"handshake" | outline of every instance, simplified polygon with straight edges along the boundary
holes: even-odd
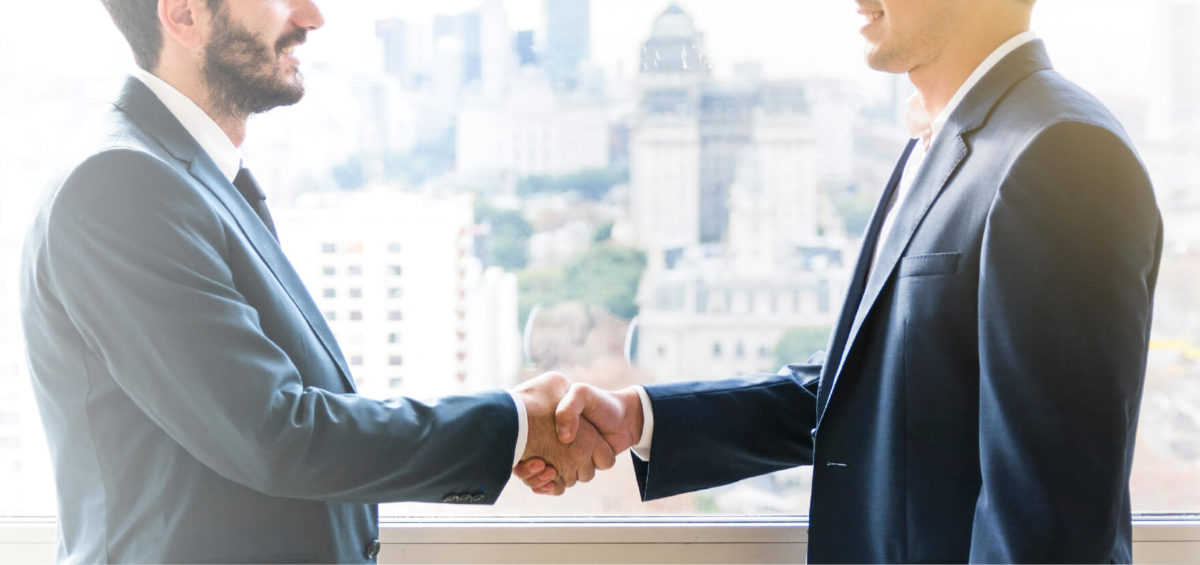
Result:
[[[513,470],[514,474],[537,494],[559,495],[578,482],[589,482],[598,470],[607,470],[615,464],[616,456],[641,441],[644,418],[640,396],[634,387],[609,392],[584,383],[573,383],[562,374],[550,372],[520,384],[511,392],[525,403],[528,421],[528,439],[519,464]]]

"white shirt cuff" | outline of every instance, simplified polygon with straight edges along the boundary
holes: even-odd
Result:
[[[633,454],[643,461],[649,461],[651,449],[654,424],[654,420],[651,401],[643,386],[634,386],[635,390],[638,392],[642,406],[644,421],[640,440],[638,444],[632,447]]]
[[[517,412],[518,420],[518,431],[513,462],[514,467],[519,463],[527,445],[528,437],[528,419],[526,407],[521,399],[515,393],[508,392],[513,401]]]

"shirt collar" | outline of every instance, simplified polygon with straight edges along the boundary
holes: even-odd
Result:
[[[982,61],[957,91],[937,117],[931,118],[925,110],[918,92],[914,93],[909,99],[906,115],[906,125],[911,136],[918,139],[927,139],[930,143],[944,127],[949,117],[970,91],[982,80],[985,75],[1003,59],[1018,48],[1038,38],[1034,31],[1026,31],[1016,35],[1001,45]]]
[[[218,169],[231,183],[241,167],[242,161],[239,150],[212,118],[184,94],[157,76],[136,66],[131,74],[145,84],[178,120],[216,165]]]

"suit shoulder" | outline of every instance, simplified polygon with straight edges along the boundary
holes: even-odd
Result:
[[[1121,123],[1100,100],[1083,88],[1067,79],[1056,71],[1049,69],[1031,74],[1016,84],[998,107],[995,118],[1004,121],[1024,122],[1031,140],[1040,136],[1047,130],[1063,123],[1083,124],[1111,132],[1127,145],[1133,147]],[[1060,134],[1064,128],[1058,128]]]

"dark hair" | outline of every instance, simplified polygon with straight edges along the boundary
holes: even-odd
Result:
[[[158,0],[101,0],[119,30],[130,45],[136,65],[150,72],[157,66],[162,47],[162,34],[157,12]],[[214,12],[219,8],[223,0],[205,0],[210,10]]]

